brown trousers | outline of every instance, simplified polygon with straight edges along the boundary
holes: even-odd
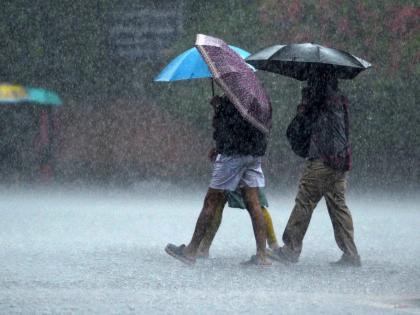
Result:
[[[346,256],[354,257],[358,256],[357,248],[354,242],[354,234],[352,216],[345,202],[346,180],[346,172],[335,170],[326,166],[319,160],[308,161],[300,180],[299,185],[299,190],[295,200],[295,206],[291,214],[284,232],[283,237],[285,254],[290,255],[290,258],[297,261],[302,249],[302,243],[310,221],[314,209],[322,197],[325,198],[328,210],[332,223],[334,231],[335,239],[339,248],[343,251]]]

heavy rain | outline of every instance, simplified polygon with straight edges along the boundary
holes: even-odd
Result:
[[[4,0],[0,14],[0,188],[0,314],[420,314],[420,114],[418,109],[420,58],[420,7],[416,1],[404,0],[375,1],[291,0],[203,0],[52,1]],[[216,131],[213,96],[224,94],[258,134],[262,133],[267,145],[261,154],[265,199],[258,198],[255,211],[253,195],[262,178],[253,178],[255,187],[241,178],[246,210],[235,207],[230,198],[224,209],[222,222],[207,255],[193,255],[195,238],[202,239],[199,215],[212,208],[209,196],[227,196],[230,188],[220,186],[215,173],[224,153],[220,150],[216,162],[209,161],[209,149],[218,145]],[[349,131],[345,133],[346,154],[352,157],[352,165],[338,166],[313,148],[313,138],[304,158],[295,153],[286,132],[305,104],[304,96],[314,77],[317,85],[327,70],[348,102]],[[317,47],[321,61],[310,60],[312,69],[287,69],[284,63],[255,62],[267,46]],[[307,231],[289,223],[308,191],[305,180],[322,177],[328,171],[328,179],[339,178],[331,193],[325,193],[313,212],[302,211],[310,220]],[[199,72],[198,63],[188,64],[189,78],[179,78],[164,72],[173,60],[190,49],[203,65]],[[346,209],[327,205],[324,200],[336,200],[341,192],[351,213],[350,226]],[[258,229],[258,216],[267,214],[269,209],[274,230]],[[341,51],[357,65],[325,60]],[[255,251],[259,235],[264,235],[271,249]],[[294,51],[286,66],[299,64],[301,55]],[[248,93],[254,95],[250,104],[240,97]],[[232,76],[221,73],[236,68],[242,69]],[[240,81],[230,82],[245,74],[245,88]],[[300,253],[298,237],[305,235]],[[316,133],[316,122],[312,122],[311,137]],[[279,243],[271,247],[270,235]],[[247,108],[245,117],[238,107]],[[334,219],[334,211],[343,217]]]

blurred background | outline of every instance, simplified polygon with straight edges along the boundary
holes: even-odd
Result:
[[[209,79],[168,83],[153,83],[153,78],[171,59],[194,45],[196,33],[201,33],[219,37],[252,53],[266,46],[296,42],[313,42],[345,50],[372,63],[373,67],[352,80],[341,81],[341,87],[350,98],[354,166],[350,180],[351,185],[364,189],[381,189],[414,190],[420,187],[420,115],[419,111],[420,7],[417,1],[393,0],[382,1],[302,0],[215,0],[211,1],[195,0],[126,1],[92,0],[55,1],[3,0],[0,15],[0,82],[41,87],[54,91],[63,99],[63,105],[49,109],[49,153],[47,163],[38,145],[46,118],[38,105],[4,106],[0,104],[2,123],[0,136],[1,180],[4,184],[38,183],[42,181],[64,183],[129,186],[145,180],[157,180],[186,185],[208,183],[211,166],[207,159],[207,151],[212,145],[211,111],[208,103],[211,96],[211,84]],[[270,184],[295,188],[302,160],[293,154],[286,140],[285,131],[296,110],[304,83],[260,70],[258,75],[271,98],[273,106],[273,127],[264,169]],[[16,143],[10,150],[10,142]]]

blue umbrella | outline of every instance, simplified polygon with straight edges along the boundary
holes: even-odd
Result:
[[[49,90],[38,88],[27,88],[28,97],[28,101],[31,102],[41,104],[56,106],[60,106],[62,105],[62,101],[60,97],[54,92]]]
[[[166,82],[182,80],[186,80],[204,78],[212,78],[212,75],[207,65],[198,51],[196,47],[192,47],[194,48],[189,49],[176,57],[154,78],[154,81],[162,82]],[[251,55],[250,53],[238,47],[229,45],[229,47],[237,53],[244,59]],[[212,92],[214,96],[214,85],[212,79]],[[250,65],[247,65],[254,71],[256,71],[254,67]]]
[[[162,81],[167,82],[181,80],[185,80],[203,78],[211,78],[212,75],[207,65],[198,51],[195,47],[190,49],[189,49],[176,57],[154,78],[154,81]],[[250,53],[240,48],[233,46],[229,46],[244,59],[250,55]]]

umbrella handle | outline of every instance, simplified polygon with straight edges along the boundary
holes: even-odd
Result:
[[[215,94],[214,91],[214,81],[212,77],[211,79],[212,90],[212,94],[213,98]]]

